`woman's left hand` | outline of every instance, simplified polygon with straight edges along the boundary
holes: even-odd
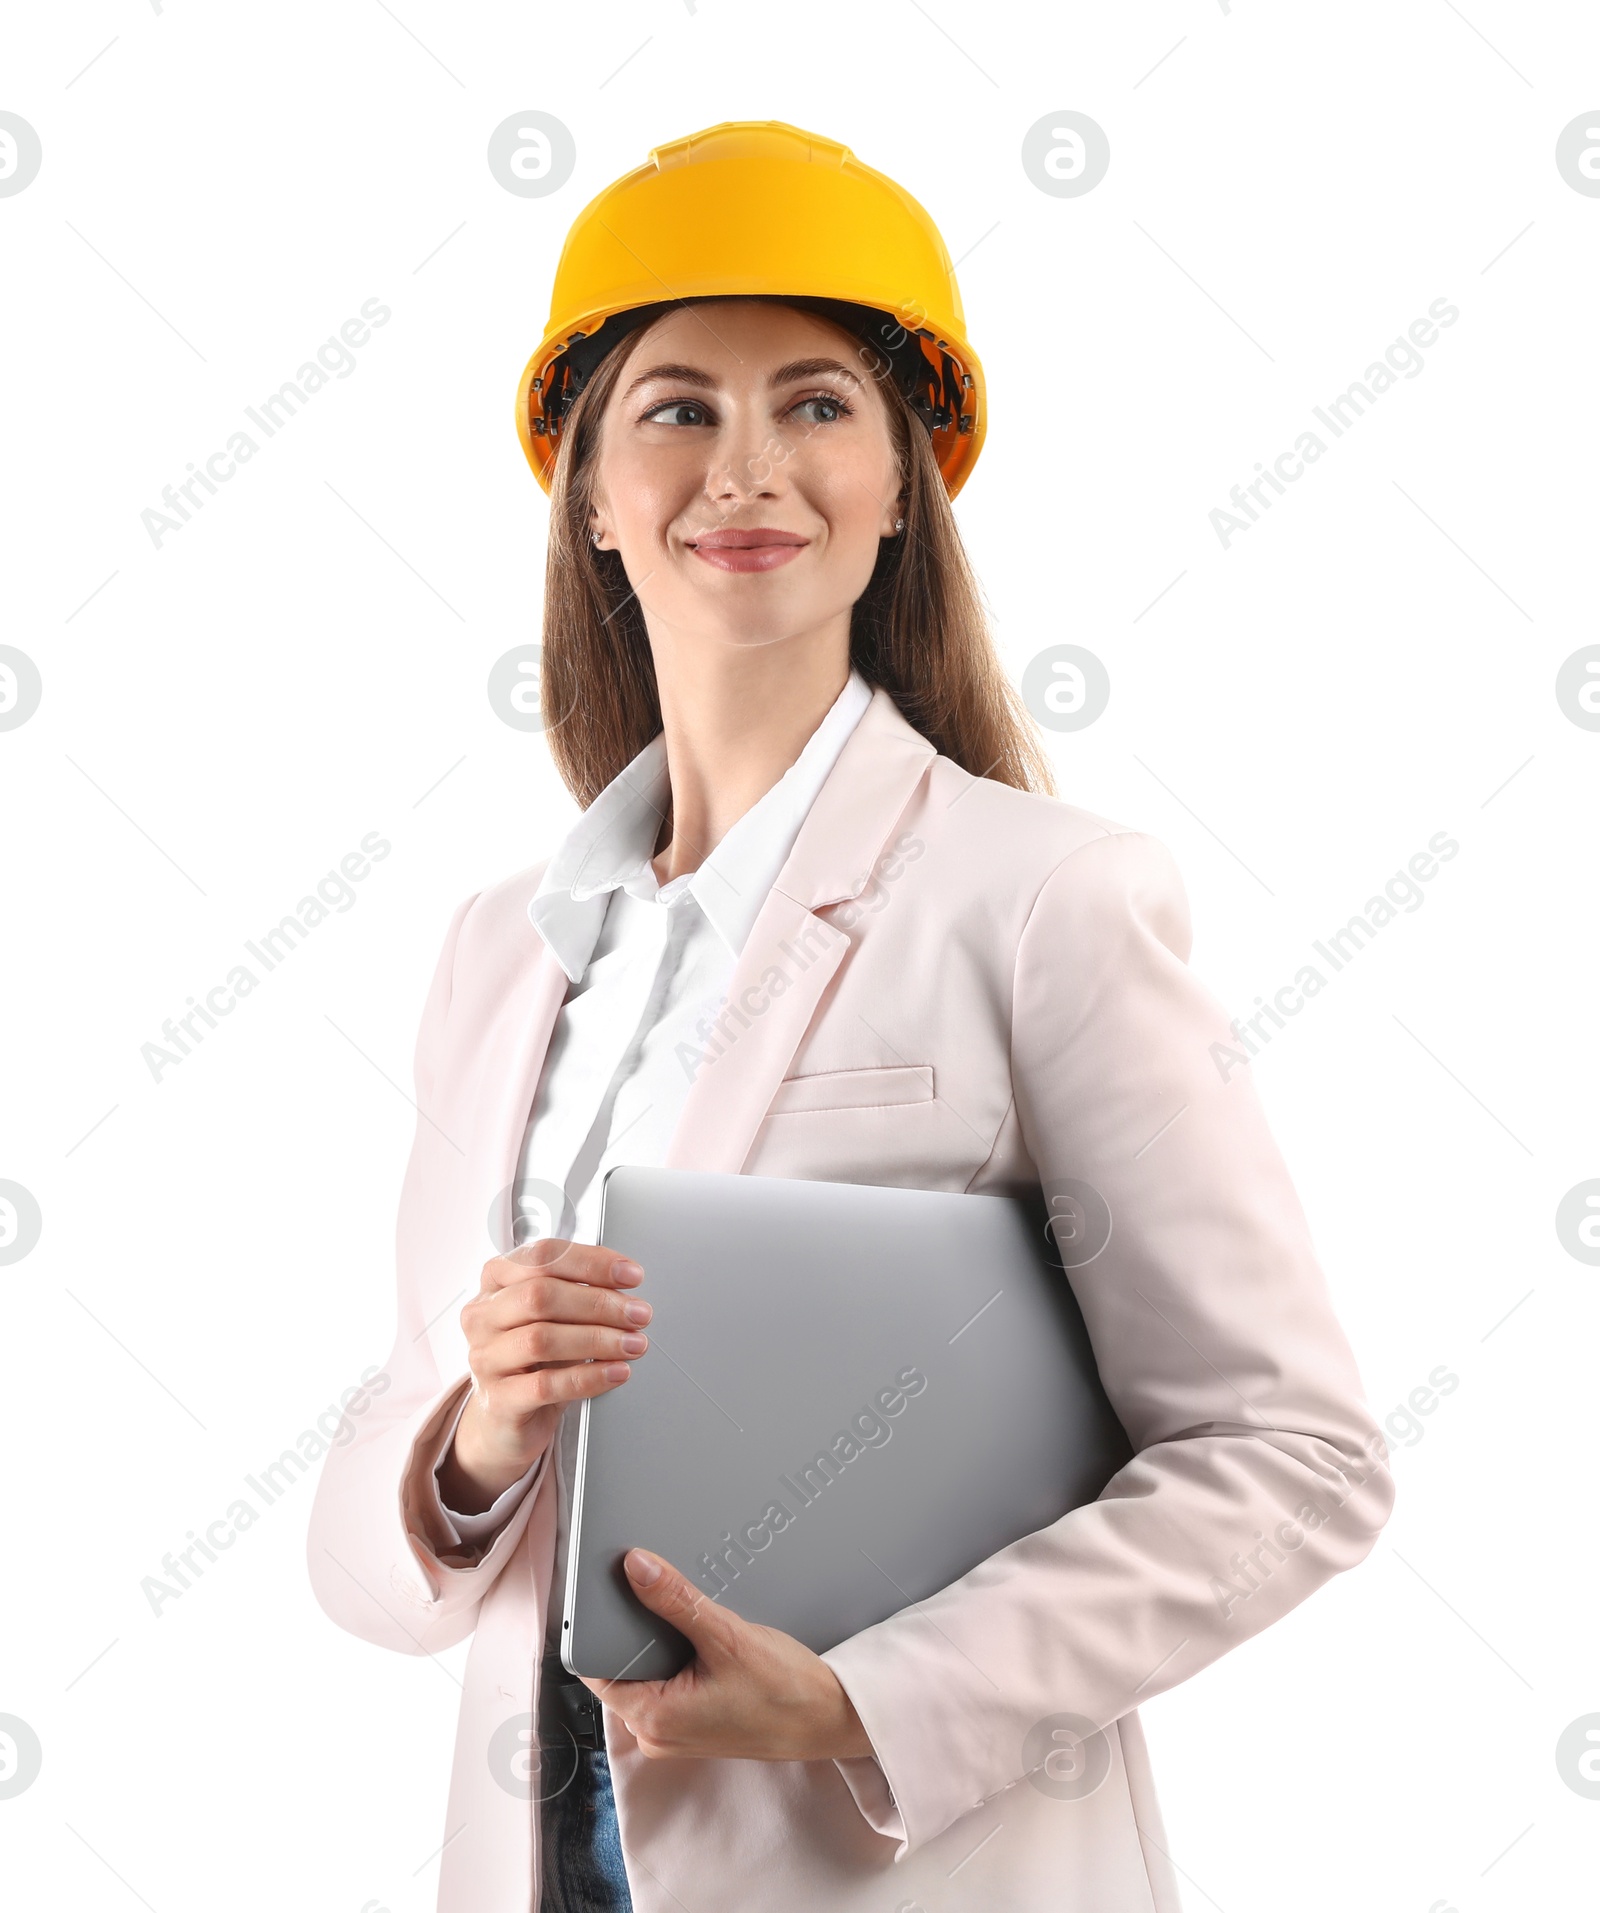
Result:
[[[873,1747],[847,1694],[827,1664],[798,1641],[777,1630],[753,1624],[715,1602],[660,1557],[632,1548],[623,1561],[631,1588],[641,1602],[685,1636],[695,1649],[695,1659],[666,1681],[585,1679],[584,1684],[622,1718],[647,1758],[721,1757],[766,1760],[816,1760],[870,1756]]]

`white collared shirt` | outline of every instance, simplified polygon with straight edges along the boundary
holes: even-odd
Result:
[[[791,767],[734,825],[696,870],[659,885],[651,863],[670,787],[663,734],[658,734],[581,815],[552,858],[529,908],[530,917],[570,981],[554,1026],[519,1156],[513,1238],[518,1243],[551,1234],[587,1244],[597,1240],[602,1176],[615,1164],[661,1166],[738,956],[817,795],[870,701],[872,689],[855,670]],[[557,1444],[559,1495],[555,1574],[546,1649],[558,1647],[568,1511],[578,1417],[563,1413]],[[537,1463],[479,1516],[439,1508],[462,1542],[482,1545],[508,1520],[538,1467]],[[450,1451],[456,1417],[440,1441],[435,1476]]]

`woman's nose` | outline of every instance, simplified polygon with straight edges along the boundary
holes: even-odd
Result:
[[[720,434],[714,448],[705,487],[708,497],[724,512],[735,510],[742,504],[754,498],[779,496],[784,486],[783,469],[787,454],[783,444],[766,421],[743,424],[735,420]]]

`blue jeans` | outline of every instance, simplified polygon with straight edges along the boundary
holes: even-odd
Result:
[[[541,1800],[542,1893],[540,1913],[633,1913],[624,1865],[608,1758],[605,1750],[570,1749],[552,1759],[549,1777],[554,1789]]]

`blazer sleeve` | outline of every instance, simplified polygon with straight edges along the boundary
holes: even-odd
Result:
[[[480,1550],[509,1518],[540,1472],[543,1455],[531,1465],[524,1475],[505,1489],[485,1511],[470,1515],[450,1507],[444,1500],[441,1472],[454,1441],[455,1432],[468,1398],[463,1395],[460,1409],[450,1419],[435,1448],[431,1467],[419,1484],[421,1491],[429,1498],[431,1517],[447,1525],[445,1531],[449,1544],[465,1543],[470,1549]]]
[[[440,1444],[471,1388],[470,1372],[442,1379],[434,1360],[417,1296],[400,1280],[395,1342],[366,1411],[348,1423],[353,1438],[329,1448],[308,1523],[307,1554],[311,1583],[320,1606],[341,1628],[376,1644],[409,1654],[432,1654],[459,1641],[475,1628],[478,1605],[518,1545],[551,1455],[547,1447],[509,1519],[487,1548],[466,1542],[443,1508],[433,1470]],[[418,1118],[401,1204],[402,1216],[417,1203],[424,1156],[421,1141],[444,1047],[455,951],[473,896],[460,905],[452,918],[424,1006],[413,1064]]]
[[[1132,831],[1089,841],[1055,866],[1037,896],[1016,948],[1011,1060],[1018,1121],[1052,1210],[1077,1218],[1064,1256],[1106,1390],[1135,1453],[1096,1501],[1006,1548],[939,1593],[825,1654],[858,1709],[904,1823],[898,1858],[1043,1764],[1054,1716],[1070,1715],[1085,1739],[1257,1633],[1369,1551],[1393,1504],[1386,1446],[1364,1404],[1354,1359],[1333,1313],[1298,1198],[1245,1069],[1217,1059],[1238,1043],[1220,1006],[1187,970],[1191,926],[1183,883],[1167,850]]]

